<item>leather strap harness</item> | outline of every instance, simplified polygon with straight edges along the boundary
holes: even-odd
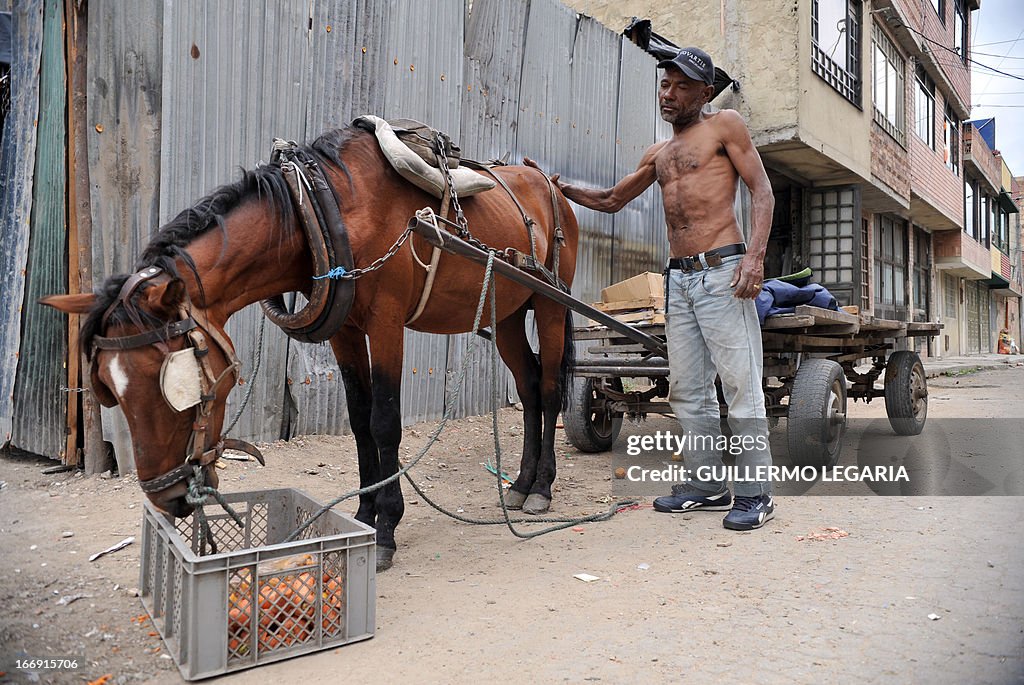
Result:
[[[275,139],[270,165],[280,168],[299,213],[306,240],[313,257],[315,275],[324,275],[336,270],[351,271],[354,266],[352,252],[339,207],[339,199],[316,158],[293,142]],[[288,313],[281,294],[263,301],[261,305],[267,317],[290,337],[301,342],[317,343],[326,341],[343,326],[354,300],[355,284],[351,279],[319,278],[313,280],[308,303],[299,313]]]
[[[188,448],[183,463],[160,476],[139,482],[141,489],[150,494],[164,490],[191,477],[195,466],[207,466],[217,460],[225,449],[239,450],[256,458],[261,464],[265,464],[263,456],[255,446],[241,440],[221,437],[211,449],[206,449],[209,422],[218,388],[225,379],[237,380],[240,364],[229,341],[210,323],[202,311],[193,308],[187,295],[179,310],[180,318],[161,327],[130,335],[113,337],[95,336],[93,340],[94,352],[90,363],[97,364],[96,349],[121,351],[154,345],[166,355],[170,352],[166,343],[173,338],[187,336],[202,371],[200,378],[201,401],[197,404]],[[105,329],[114,310],[121,304],[135,326],[144,328],[136,307],[131,302],[131,297],[140,286],[164,274],[159,267],[148,267],[130,276],[122,287],[116,300],[108,307],[100,323]],[[228,361],[228,366],[219,374],[215,374],[209,360],[209,348],[206,342],[207,336],[211,338]]]

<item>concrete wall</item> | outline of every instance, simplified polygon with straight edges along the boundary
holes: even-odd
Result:
[[[963,209],[963,159],[962,142],[960,153],[960,176],[955,175],[945,164],[943,142],[944,130],[943,125],[946,102],[941,93],[937,92],[935,100],[936,150],[931,149],[913,132],[908,134],[911,157],[911,188],[914,194],[924,199],[932,206],[956,224],[962,227],[964,222]],[[908,109],[912,109],[915,100],[911,96],[908,102]]]
[[[593,17],[614,31],[621,32],[634,16],[651,19],[653,31],[681,46],[696,45],[706,50],[717,65],[741,83],[739,92],[726,91],[714,102],[717,107],[737,110],[747,121],[756,145],[762,145],[794,138],[799,111],[800,90],[797,86],[800,72],[805,69],[809,75],[809,47],[798,36],[804,24],[809,27],[809,0],[679,0],[672,2],[661,0],[564,0],[577,11]],[[805,21],[798,22],[797,17],[807,14]]]
[[[952,49],[954,42],[953,28],[954,24],[954,2],[950,0],[944,1],[944,24],[929,0],[894,0],[894,2],[906,16],[912,26],[929,40],[937,42]],[[965,63],[956,55],[936,45],[933,53],[934,59],[942,70],[959,99],[965,104],[970,103],[970,73]],[[973,14],[969,12],[965,19],[968,23],[968,36],[974,35],[971,21]],[[918,43],[926,42],[924,38],[918,36]]]
[[[864,6],[861,19],[861,72],[863,81],[861,103],[862,111],[841,96],[827,83],[813,72],[811,66],[811,0],[799,0],[798,29],[799,48],[798,53],[799,75],[798,90],[801,95],[799,113],[799,138],[866,180],[870,178],[871,161],[870,134],[872,122],[870,80],[867,76],[870,72],[870,16]]]
[[[970,124],[964,124],[964,155],[966,160],[981,172],[981,179],[988,183],[986,190],[990,193],[998,193],[1001,187],[1002,175],[1001,163],[995,157],[980,133]]]

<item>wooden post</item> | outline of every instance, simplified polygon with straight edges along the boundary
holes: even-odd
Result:
[[[86,110],[88,0],[66,0],[66,27],[68,63],[68,144],[69,196],[68,215],[69,293],[89,292],[93,289],[91,244],[92,234]],[[103,440],[99,406],[91,390],[77,394],[81,400],[84,464],[86,476],[108,470],[110,459]],[[68,354],[69,387],[89,387],[88,362],[79,350],[79,317],[72,315],[69,319]],[[68,455],[77,454],[78,405],[69,398],[69,422]]]

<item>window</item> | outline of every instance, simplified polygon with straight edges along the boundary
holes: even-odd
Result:
[[[944,274],[944,287],[945,317],[954,319],[958,317],[958,289],[957,280],[948,274]]]
[[[819,282],[832,287],[842,284],[851,284],[855,282],[856,251],[854,242],[856,229],[857,197],[854,190],[847,188],[808,193],[809,210],[807,235],[809,239],[807,259]],[[851,298],[847,304],[854,304]]]
[[[938,16],[945,26],[945,0],[931,0],[931,4],[932,4]]]
[[[861,41],[861,0],[812,0],[811,6],[812,10],[811,26],[812,36],[812,70],[858,108],[861,102],[861,67],[859,58]]]
[[[966,19],[967,15],[963,0],[954,0],[954,50],[959,54],[962,61],[966,65],[968,58],[966,50],[968,25]]]
[[[1005,254],[1009,255],[1009,242],[1008,215],[1004,209],[998,205],[998,200],[995,203],[995,219],[996,223],[993,227],[992,234],[992,244]]]
[[[1009,254],[1010,247],[1009,240],[1009,215],[1004,209],[1000,208],[999,211],[999,239],[1001,248],[1003,252]]]
[[[975,215],[976,215],[976,201],[974,185],[973,181],[965,180],[964,220],[964,232],[977,239]]]
[[[906,239],[907,233],[905,223],[897,218],[887,215],[876,215],[875,234],[875,292],[876,302],[882,305],[883,316],[896,314],[897,310],[907,305],[906,288]]]
[[[893,44],[876,23],[873,29],[873,86],[874,120],[888,133],[901,144],[905,143],[904,130],[904,78],[905,60],[899,54]]]
[[[998,230],[996,213],[997,211],[997,201],[995,197],[991,196],[986,196],[985,200],[987,211],[987,220],[985,226],[984,238],[982,242],[986,247],[990,246],[990,241],[993,236],[997,234]]]
[[[945,109],[944,134],[944,159],[946,166],[952,170],[954,174],[959,175],[960,145],[959,130],[960,132],[960,122],[956,115],[948,104]]]
[[[931,149],[935,150],[935,84],[919,64],[916,69],[915,127],[916,134]]]
[[[913,296],[915,312],[914,320],[926,321],[929,311],[930,298],[931,248],[931,235],[916,225],[914,231],[914,256],[913,279],[914,289]]]

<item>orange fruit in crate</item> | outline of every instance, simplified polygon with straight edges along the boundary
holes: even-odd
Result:
[[[281,601],[281,594],[272,586],[277,584],[273,584],[268,583],[261,584],[259,589],[260,607],[264,612],[270,612],[280,605]],[[277,581],[276,577],[269,580]]]

